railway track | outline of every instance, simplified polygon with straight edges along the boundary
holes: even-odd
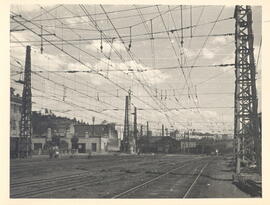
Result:
[[[133,197],[132,198],[140,198],[139,195],[136,197],[134,197],[134,195],[136,196],[136,192],[141,189],[144,189],[146,185],[149,186],[149,184],[151,189],[151,184],[155,182],[155,184],[159,180],[175,171],[188,166],[192,164],[189,163],[184,165],[171,169],[168,171],[147,181],[126,190],[111,197],[112,199],[121,198],[129,198],[128,196],[133,193]],[[208,166],[209,162],[206,162],[199,170],[200,170],[196,176],[195,178],[185,191],[185,192],[180,195],[179,198],[187,198],[191,192],[192,189],[196,183],[206,167]],[[198,167],[196,167],[194,168],[192,176],[196,175],[195,174],[195,173],[198,169]]]
[[[20,162],[15,165],[16,164],[11,164],[10,169],[11,171],[15,171],[20,170],[30,169],[34,166],[36,166],[38,167],[45,162],[52,164],[66,163],[67,160],[70,160],[70,158],[65,158],[61,159],[45,159],[40,161],[36,161]],[[113,156],[108,159],[99,158],[99,157],[95,159],[89,159],[83,158],[79,159],[75,159],[73,160],[77,162],[76,163],[83,161],[91,163],[96,163],[100,162],[103,163],[115,161],[123,162],[128,161],[131,159],[134,160],[139,160],[141,156],[137,156],[135,159],[134,156],[122,156],[122,158],[120,159],[114,156]],[[29,166],[30,164],[31,166],[31,167]]]
[[[53,181],[69,179],[78,178],[76,177],[90,176],[88,171],[85,173],[72,174],[56,177],[50,178],[36,179],[38,180],[25,181],[15,182],[10,184],[10,187],[18,187],[30,185],[34,185],[40,183],[48,183]]]
[[[50,178],[46,178],[28,181],[15,182],[11,183],[12,193],[10,198],[28,198],[52,192],[56,192],[88,185],[93,186],[97,183],[102,181],[104,184],[104,179],[102,176],[98,177],[91,176],[87,170],[85,173],[73,174],[56,177]],[[147,184],[149,184],[173,172],[174,171],[182,168],[189,165],[193,162],[201,158],[195,158],[197,159],[182,161],[176,165],[182,164],[180,166],[174,167],[166,170],[162,169],[161,171],[163,173],[150,179],[147,181],[130,189],[114,196],[111,198],[120,198],[130,192],[138,189]],[[114,175],[114,180],[120,180],[123,175],[123,172],[119,172],[115,177]],[[107,179],[108,183],[110,183],[111,179]]]
[[[205,168],[208,166],[209,162],[207,162],[201,169],[197,176],[193,182],[189,187],[182,197],[180,198],[187,198],[191,192],[192,189],[194,185],[195,185],[199,178],[202,174]]]
[[[51,192],[55,191],[64,190],[72,188],[76,188],[88,184],[97,182],[101,179],[95,177],[88,174],[80,174],[82,175],[74,174],[76,175],[71,175],[67,176],[50,178],[24,182],[18,183],[13,183],[11,187],[13,188],[12,195],[11,193],[11,198],[29,198],[37,195]],[[41,184],[43,184],[41,188],[35,189],[31,189],[31,186],[37,186]],[[23,189],[23,191],[20,190],[21,186]]]

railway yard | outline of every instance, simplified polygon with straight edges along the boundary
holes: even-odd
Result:
[[[9,9],[10,35],[9,41],[10,76],[4,79],[10,79],[10,91],[0,92],[10,94],[9,113],[9,133],[4,136],[10,140],[2,144],[9,148],[9,199],[111,199],[122,198],[131,199],[230,198],[262,198],[262,67],[261,63],[262,27],[262,5],[161,5],[127,4],[63,4],[38,5],[11,4]]]
[[[93,156],[89,158],[81,156],[76,158],[48,159],[47,158],[39,159],[11,160],[10,169],[10,197],[13,198],[218,198],[222,197],[241,198],[250,196],[239,190],[232,182],[232,176],[231,157],[226,156],[186,155],[170,155],[160,154],[150,155],[113,155]]]

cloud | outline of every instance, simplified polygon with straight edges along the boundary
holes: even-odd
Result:
[[[101,44],[101,40],[93,40],[91,44],[89,46],[89,44],[85,46],[86,48],[91,50],[94,51],[100,50]],[[118,50],[116,51],[121,51],[126,50],[125,47],[120,41],[116,40],[117,41],[114,41],[112,45],[114,49]],[[108,43],[103,40],[102,44],[103,50],[102,48],[102,52],[106,53],[110,53],[112,49],[110,44]]]
[[[11,11],[16,12],[32,12],[41,11],[41,7],[46,8],[44,9],[48,9],[52,7],[52,6],[45,5],[31,4],[24,3],[22,4],[12,4],[11,7]]]
[[[111,61],[106,58],[102,58],[94,64],[88,62],[84,62],[87,66],[87,67],[77,62],[70,62],[66,56],[57,55],[49,54],[45,52],[42,55],[40,52],[40,48],[36,46],[31,46],[32,53],[31,51],[33,70],[39,70],[43,67],[48,70],[78,70],[87,71],[91,70],[90,67],[102,75],[91,73],[76,73],[82,76],[86,76],[92,80],[95,85],[108,84],[108,78],[115,82],[120,83],[125,83],[130,84],[132,80],[139,81],[146,84],[151,85],[161,83],[165,81],[169,76],[165,74],[158,70],[151,70],[151,67],[146,66],[141,64],[134,61],[118,62]],[[15,47],[11,48],[11,52],[14,57],[18,58],[24,63],[25,57],[25,47]],[[27,41],[31,36],[20,33],[15,33],[16,38],[22,41]],[[113,42],[113,47],[119,51],[124,50],[123,44],[118,41]],[[92,44],[88,45],[88,48],[93,50],[100,46],[98,41],[93,41]],[[103,42],[103,52],[110,52],[110,44]],[[34,68],[36,64],[38,67]]]
[[[187,48],[183,48],[183,51],[188,58],[195,56],[197,53],[193,51],[192,50]]]
[[[75,24],[88,22],[89,21],[88,17],[84,16],[85,17],[79,17],[69,18],[65,19],[66,23],[71,24]]]
[[[215,53],[206,48],[205,47],[202,51],[202,57],[206,59],[213,59],[215,57]]]
[[[215,53],[210,50],[206,48],[204,48],[203,50],[202,48],[201,55],[202,57],[206,59],[213,59],[215,57]],[[198,56],[199,50],[193,50],[188,48],[184,48],[183,50],[187,58],[191,58],[196,56],[197,54]]]
[[[225,45],[230,42],[233,41],[233,36],[218,36],[214,38],[213,39],[211,42],[213,44]]]
[[[165,81],[169,76],[165,74],[158,70],[151,70],[151,68],[143,65],[134,61],[118,62],[114,62],[110,60],[103,58],[93,66],[95,69],[104,75],[108,76],[109,78],[115,82],[130,82],[130,78],[132,80],[140,81],[144,83],[147,83],[151,85],[161,83]]]
[[[210,120],[217,120],[218,119],[218,115],[216,111],[204,110],[202,111],[200,111],[202,116],[207,119],[208,118]]]
[[[235,58],[234,54],[232,54],[228,56],[223,59],[222,60],[221,64],[233,64],[235,62]],[[235,73],[234,65],[233,67],[231,66],[224,66],[226,67],[222,67],[222,69],[223,71],[228,73],[232,75],[236,74]]]
[[[254,46],[254,52],[255,64],[257,65],[256,69],[259,73],[261,70],[261,62],[260,64],[261,58],[261,51],[260,53],[260,57],[259,58],[260,58],[259,62],[257,62],[258,60],[259,48],[259,46]]]
[[[64,59],[62,59],[58,56],[45,53],[41,54],[40,51],[40,49],[35,47],[31,47],[31,58],[32,70],[42,70],[42,68],[45,68],[47,70],[59,70],[63,69],[63,66],[65,66]],[[25,54],[26,50],[25,47],[19,47],[21,48],[16,48],[16,50],[12,50],[12,56],[19,60],[19,61],[24,62],[25,60]]]

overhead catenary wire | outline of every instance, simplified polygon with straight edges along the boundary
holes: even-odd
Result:
[[[110,71],[109,66],[107,67],[108,69],[106,77],[107,76],[108,78],[108,74]],[[124,43],[127,45],[129,45],[125,43],[128,42],[128,39],[124,39]],[[114,53],[113,54],[113,55],[111,59],[115,59],[116,60]],[[136,42],[137,39],[132,38],[133,42]],[[164,38],[162,36],[158,36],[158,34],[155,36],[160,37],[160,39]],[[109,55],[107,55],[107,56],[109,59],[111,55],[111,51]],[[50,38],[50,39],[48,37],[48,41],[49,40],[54,40],[54,38]],[[79,43],[80,46],[82,42],[83,44],[83,41],[76,41],[81,43]],[[129,71],[126,72],[136,72],[138,71],[134,71],[131,70]],[[167,98],[168,97],[170,96],[165,94],[164,95],[164,99],[166,95]],[[166,72],[165,68],[166,70],[165,66],[164,69],[161,68],[160,70],[164,70]],[[164,93],[166,93],[166,91],[168,90],[164,89]],[[102,94],[101,94],[98,96],[101,97],[102,100]],[[83,57],[83,61],[84,60],[87,58]],[[170,70],[174,70],[172,67],[171,69],[167,69]],[[135,30],[135,33],[133,32],[131,33],[137,34]],[[108,63],[109,65],[109,61],[105,61]],[[139,84],[135,84],[136,87]],[[98,71],[103,72],[103,70],[99,71],[101,70]],[[105,24],[105,29],[106,29],[106,25]],[[103,29],[104,27],[102,27],[102,31]],[[175,35],[176,33],[175,31],[175,33],[173,32]],[[189,69],[191,68],[187,68],[185,69]],[[74,71],[76,70],[72,70],[70,71]],[[137,95],[138,97],[141,95]],[[85,54],[82,55],[86,56]],[[58,42],[54,43],[57,44],[57,43]],[[74,42],[75,44],[77,43],[75,42]],[[108,54],[108,52],[105,53]],[[121,55],[123,53],[122,51]],[[65,70],[66,69],[62,70],[65,71]],[[52,72],[54,72],[53,69]],[[142,23],[141,25],[143,26]],[[122,33],[121,35],[123,36]],[[180,38],[175,38],[178,39]],[[143,58],[138,58],[141,59]],[[69,75],[64,75],[67,76]],[[142,82],[144,83],[143,80]],[[171,102],[170,104],[172,105]],[[133,29],[131,30],[133,31]],[[139,42],[138,40],[137,42]],[[71,52],[70,54],[72,54]],[[124,54],[126,54],[125,52]],[[133,35],[132,36],[133,38]]]
[[[135,60],[133,56],[130,51],[125,45],[122,38],[121,37],[119,33],[112,22],[105,10],[103,6],[101,4],[100,6],[104,12],[111,24],[115,30],[115,31],[120,39],[120,40],[123,44],[128,53],[128,54],[132,60]],[[171,123],[169,117],[165,114],[165,115],[171,125]],[[146,92],[151,95],[145,88],[146,87],[142,85]],[[142,84],[140,80],[139,79],[140,84]],[[154,101],[157,99],[153,98]],[[156,101],[159,102],[161,101]]]
[[[111,23],[111,24],[115,29],[115,27],[110,19],[103,6],[101,4],[100,6],[104,12]],[[118,36],[123,44],[124,45],[125,45],[122,39],[117,30],[116,28],[115,30]],[[164,112],[167,108],[166,105],[163,103],[161,102],[163,101],[157,101],[165,107]],[[127,46],[125,46],[126,50],[127,50],[130,57],[134,60],[133,56],[131,55],[129,51],[126,47]],[[165,113],[164,113],[168,120],[170,124],[171,124],[170,120],[167,114]],[[154,98],[152,99],[156,100],[156,98]],[[153,96],[154,97],[154,93]]]
[[[44,19],[44,21],[57,20],[73,18],[82,18],[87,16],[85,15],[75,15],[71,16],[59,18]],[[129,26],[118,28],[117,28],[118,30],[130,28],[128,27],[132,26],[132,27],[141,25],[143,22],[141,23],[139,23],[133,24]],[[55,10],[60,7],[65,7],[67,10],[67,7],[66,6],[62,4],[48,11],[50,12],[54,10]],[[37,18],[41,15],[39,15],[30,19],[30,20],[35,21],[39,21]],[[96,17],[98,15],[104,15],[104,13],[97,13],[93,14],[90,14]],[[176,11],[179,10],[180,6],[177,6],[172,9],[172,10]],[[153,17],[150,18],[153,20],[159,17],[161,15],[157,15]],[[127,19],[126,18],[134,16],[134,15],[127,15],[129,16],[125,16],[121,17]],[[106,19],[104,19],[95,19],[95,21],[102,21]],[[155,14],[158,12],[152,12],[150,13],[145,13],[148,14]],[[197,6],[192,8],[196,9],[194,8],[200,8],[203,6]],[[168,11],[163,11],[165,12],[161,12],[164,14],[168,13]],[[146,19],[144,22],[146,22],[150,20],[151,19]],[[113,12],[108,12],[110,13],[115,12],[116,13],[119,11],[111,11]],[[118,17],[116,18],[111,18],[114,19],[119,19],[120,17]],[[77,22],[75,23],[73,23],[74,24],[78,25],[79,23]],[[85,24],[87,24],[87,22],[82,22]],[[49,25],[45,27],[49,27],[52,25]],[[150,7],[155,7],[155,5],[154,5]],[[22,23],[24,22],[28,22],[26,21],[22,21]],[[72,23],[70,23],[68,24],[71,25],[72,25]],[[16,22],[12,22],[10,23],[14,23]],[[107,31],[109,30],[105,30],[103,31]],[[135,16],[139,16],[137,15],[135,15]],[[140,8],[142,8],[141,6]],[[188,9],[187,7],[186,9]],[[184,8],[183,10],[185,10]],[[93,29],[92,31],[94,31]]]
[[[79,62],[86,67],[90,68],[91,70],[92,68],[82,62],[78,61],[78,59],[67,52],[68,51],[63,50],[62,52],[66,53],[65,54],[69,56],[73,59]],[[112,81],[105,76],[99,73],[99,75],[100,75],[115,85],[123,90],[128,91],[125,88]],[[31,31],[32,32],[37,35],[38,35],[37,33],[27,26],[18,22],[20,24]],[[45,41],[49,42],[52,45],[58,49],[60,50],[62,49],[52,43],[47,39],[43,37]],[[137,98],[140,101],[148,105],[148,106],[152,107],[153,106],[148,103],[140,99],[135,96],[133,97]],[[16,21],[18,21],[15,18],[13,19]],[[36,24],[34,23],[30,22],[34,25]],[[59,38],[57,35],[55,36]],[[23,18],[24,20],[24,17],[20,17]],[[70,45],[72,45],[71,42]]]
[[[85,13],[89,15],[87,16],[91,22],[95,25],[98,31],[100,30],[97,24],[89,14],[86,8],[82,5],[80,5],[80,6]],[[115,52],[119,57],[123,62],[124,60],[120,53],[118,51],[114,49]],[[133,59],[132,54],[131,56],[130,52],[126,46],[124,44],[124,46],[128,53],[131,58]],[[139,82],[143,87],[145,90],[145,87],[139,79],[135,76]],[[121,37],[117,31],[116,29],[116,33],[117,32],[119,39],[120,37],[120,41],[121,39],[123,44],[123,39],[122,41]],[[107,17],[108,19],[112,25],[113,25],[108,16]],[[111,48],[113,48],[112,45],[111,46],[110,44]],[[148,92],[147,89],[146,92]],[[109,41],[108,43],[110,43]],[[105,14],[105,11],[104,12]]]

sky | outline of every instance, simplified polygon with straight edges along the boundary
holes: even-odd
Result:
[[[81,120],[92,123],[92,116],[96,119],[95,124],[103,121],[114,122],[122,128],[124,121],[125,98],[130,88],[132,108],[136,106],[138,110],[138,124],[146,125],[148,120],[151,128],[155,134],[160,133],[162,124],[170,130],[177,129],[183,130],[192,129],[203,132],[226,133],[232,133],[233,127],[234,83],[235,79],[233,66],[221,67],[213,67],[213,65],[234,64],[234,28],[235,22],[233,18],[234,10],[233,6],[182,5],[182,12],[180,5],[74,5],[11,5],[11,15],[22,15],[10,20],[11,31],[10,36],[10,52],[11,86],[15,88],[17,93],[22,94],[22,86],[15,82],[22,77],[20,73],[24,67],[26,44],[31,46],[33,110],[44,112],[45,108],[49,109],[58,116],[64,116]],[[260,61],[257,62],[261,38],[261,7],[252,7],[253,15],[254,49],[255,60],[257,65],[257,88],[260,111],[261,87],[261,68]],[[43,53],[41,53],[41,30],[45,39],[43,43]],[[26,25],[27,30],[19,31],[24,27],[20,24]],[[181,38],[183,34],[183,42],[181,46]],[[197,25],[190,29],[190,25]]]

